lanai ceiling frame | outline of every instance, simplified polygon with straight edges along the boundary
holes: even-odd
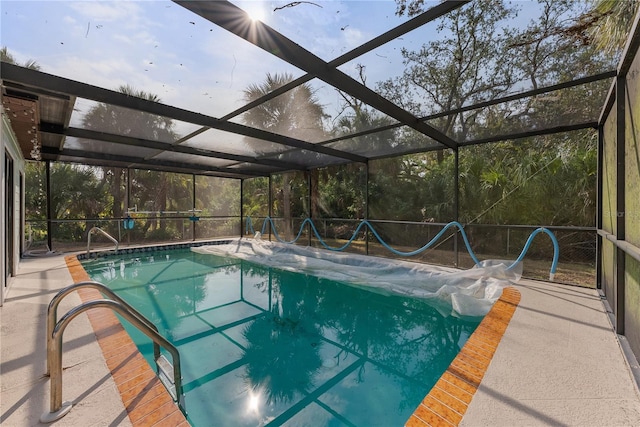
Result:
[[[244,11],[228,1],[173,1],[177,4],[307,73],[289,83],[219,118],[131,96],[61,77],[2,63],[3,95],[20,91],[36,99],[59,97],[71,105],[66,121],[53,123],[41,119],[38,132],[46,137],[59,138],[60,146],[47,145],[42,151],[45,159],[82,162],[82,158],[93,163],[101,159],[127,167],[166,168],[200,174],[244,178],[265,176],[290,170],[307,170],[339,163],[356,162],[365,163],[374,159],[445,149],[451,149],[490,142],[596,127],[596,120],[585,119],[578,123],[556,124],[513,130],[503,135],[479,135],[463,141],[444,133],[427,121],[474,110],[518,100],[615,77],[615,71],[610,71],[515,94],[421,117],[404,110],[336,68],[361,56],[466,4],[472,0],[447,0],[336,58],[326,62],[261,22],[250,23]],[[350,95],[394,119],[391,124],[325,140],[310,142],[250,127],[230,120],[257,106],[315,78],[329,84],[332,88]],[[196,130],[169,142],[69,126],[69,119],[76,97],[140,112],[161,116],[195,126]],[[183,143],[211,129],[222,131],[211,138],[212,144],[224,132],[263,141],[281,149],[250,155]],[[417,137],[426,136],[429,140],[416,139],[417,143],[397,147],[392,144],[384,151],[366,151],[366,144],[351,145],[348,140],[401,128],[412,131]],[[67,138],[115,144],[113,150],[102,148],[95,152],[62,145]],[[201,164],[188,162],[190,158],[203,160]],[[212,160],[220,160],[225,165],[217,167]],[[123,147],[123,153],[118,153],[118,147]]]
[[[457,149],[456,141],[429,125],[421,121],[414,115],[383,97],[371,89],[344,73],[294,42],[260,21],[249,21],[246,12],[228,1],[223,0],[210,2],[173,0],[178,4],[207,20],[219,26],[317,78],[329,84],[335,88],[356,98],[379,111],[452,149]],[[449,5],[456,3],[464,4],[464,2],[449,2]]]
[[[122,93],[75,81],[34,70],[29,69],[2,62],[1,71],[3,81],[14,82],[24,87],[27,92],[32,88],[36,91],[44,90],[63,95],[87,99],[133,110],[157,115],[250,137],[300,149],[306,150],[355,162],[367,162],[364,157],[326,147],[316,145],[308,142],[235,123],[224,121],[210,116],[131,96]],[[62,135],[71,134],[98,137],[101,133],[100,140],[122,143],[135,144],[139,142],[147,145],[151,143],[164,145],[164,150],[189,152],[202,155],[186,147],[178,149],[175,144],[159,143],[152,141],[146,141],[125,136],[105,134],[99,132],[89,133],[85,130],[71,128],[67,129],[62,129],[54,124],[45,123],[43,130]],[[280,170],[301,169],[294,165],[279,161],[251,158],[244,156],[234,160],[273,166],[277,166]],[[65,155],[63,147],[57,155]],[[230,170],[229,173],[239,174],[239,171]],[[215,152],[210,150],[209,154],[215,157]],[[224,158],[232,156],[224,154]]]
[[[164,161],[153,161],[154,154],[140,159],[109,153],[96,154],[87,151],[70,149],[63,146],[66,137],[72,137],[113,143],[156,150],[160,152],[171,152],[224,159],[237,162],[236,165],[246,163],[272,167],[269,173],[287,170],[305,170],[303,166],[272,158],[273,154],[252,157],[236,155],[213,150],[206,150],[178,145],[205,130],[212,128],[223,130],[292,147],[297,150],[304,150],[341,158],[347,161],[366,162],[367,158],[333,149],[260,130],[247,127],[225,120],[251,108],[252,103],[242,109],[221,119],[206,117],[209,122],[202,128],[170,144],[122,135],[100,132],[68,126],[68,119],[64,124],[43,122],[39,124],[39,133],[60,137],[60,146],[56,149],[44,146],[42,152],[48,159],[56,160],[67,158],[103,159],[130,166],[144,164],[151,166],[166,166],[175,169],[193,169],[193,165]],[[26,93],[35,93],[43,90],[73,99],[79,97],[135,110],[201,124],[199,120],[175,114],[173,107],[166,106],[158,108],[151,107],[152,102],[138,99],[107,90],[32,70],[18,70],[19,67],[3,64],[3,78],[6,83],[21,86]],[[434,19],[470,1],[471,0],[447,0],[405,23],[371,40],[331,62],[331,66],[336,67]],[[410,122],[417,122],[416,119],[384,99],[385,110],[391,108],[397,117],[398,112],[405,120],[408,116]],[[427,126],[413,124],[417,128],[445,139],[450,147],[455,147],[455,142]],[[361,85],[357,90],[363,93],[370,99],[380,97],[371,90]],[[231,173],[223,168],[208,168],[204,170],[195,168],[198,172]],[[230,4],[224,4],[233,8],[234,12],[244,15],[243,11]],[[173,110],[173,114],[167,113],[166,109]],[[247,177],[257,175],[248,172]],[[307,80],[314,76],[307,74]],[[277,96],[277,92],[267,97]],[[299,59],[293,62],[300,63]]]

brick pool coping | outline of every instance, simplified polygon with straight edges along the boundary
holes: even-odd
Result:
[[[186,427],[190,425],[181,411],[155,373],[141,354],[111,309],[99,308],[86,312],[103,353],[108,368],[115,382],[130,420],[134,427],[140,426],[157,427]],[[91,280],[75,254],[64,257],[74,283]],[[77,290],[81,300],[85,302],[103,298],[98,290],[90,288]]]
[[[484,318],[444,373],[407,421],[405,427],[445,426],[444,427],[458,426],[477,390],[497,348],[521,299],[521,293],[513,287],[508,287],[503,290],[502,295]]]
[[[444,426],[457,426],[462,419],[488,367],[500,341],[520,301],[520,292],[513,287],[507,287],[444,373],[407,421],[405,427]],[[186,427],[190,425],[164,386],[139,351],[111,309],[101,309],[87,311],[87,313],[108,367],[119,391],[123,402],[133,426]],[[65,260],[74,283],[91,280],[78,259],[78,255],[69,255]],[[78,294],[83,302],[103,298],[97,289],[78,289]]]

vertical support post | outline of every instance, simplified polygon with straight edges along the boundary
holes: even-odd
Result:
[[[597,178],[596,201],[596,216],[595,220],[596,232],[596,285],[597,289],[602,289],[602,237],[596,231],[602,229],[603,215],[603,162],[604,158],[603,154],[604,150],[604,124],[600,123],[598,127],[597,162]]]
[[[369,219],[369,183],[370,171],[369,160],[365,164],[365,201],[364,199],[365,205],[364,214],[365,218],[364,218],[367,222]],[[368,226],[365,229],[365,254],[369,256],[369,235],[370,235]]]
[[[20,199],[19,204],[19,220],[20,228],[19,232],[21,237],[20,238],[20,254],[23,254],[25,250],[25,173],[20,171],[19,176]]]
[[[616,190],[616,207],[617,211],[616,226],[616,238],[619,242],[625,240],[625,151],[626,145],[625,141],[626,101],[626,77],[618,75],[616,82]],[[625,261],[626,253],[621,249],[616,247],[616,332],[621,335],[625,333]]]
[[[125,198],[126,196],[126,201],[125,212],[126,210],[127,212],[130,207],[131,203],[131,183],[130,168],[126,168],[126,193]]]
[[[454,187],[455,191],[454,200],[454,219],[457,223],[459,220],[459,150],[456,148],[454,152]],[[458,231],[455,227],[454,250],[455,256],[454,261],[456,268],[459,264],[458,237]]]
[[[312,197],[313,193],[312,189],[312,185],[314,185],[311,170],[307,171],[308,199],[308,207],[309,211],[308,216],[312,221],[314,220],[313,215],[312,202],[313,204]],[[311,242],[312,230],[311,224],[308,224],[308,246],[311,246]]]
[[[52,242],[52,217],[53,213],[51,199],[51,187],[52,189],[51,180],[51,161],[47,159],[46,164],[46,181],[47,179],[46,188],[46,195],[47,217],[47,244],[50,251],[53,251]]]
[[[131,169],[127,167],[126,172],[126,196],[125,194],[126,201],[125,212],[128,212],[131,206]],[[128,230],[126,233],[127,239],[127,244],[130,245],[131,243],[131,231]]]
[[[272,218],[272,175],[269,175],[268,180],[268,214],[269,218]],[[271,226],[269,226],[269,241],[271,241],[271,237],[272,233]]]
[[[240,211],[239,209],[240,215],[240,236],[238,237],[242,238],[245,232],[248,232],[248,230],[244,230],[244,233],[243,230],[244,226],[245,228],[244,207],[244,184],[245,180],[244,179],[240,179]]]
[[[195,217],[196,213],[196,175],[192,173],[192,184],[193,182],[192,191],[192,210],[191,215]],[[197,233],[196,232],[197,221],[190,221],[192,225],[192,240],[195,241]]]

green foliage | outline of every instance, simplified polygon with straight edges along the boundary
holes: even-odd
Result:
[[[274,217],[295,218],[305,217],[309,215],[309,202],[308,197],[309,195],[307,174],[297,171],[295,172],[288,172],[272,176],[272,214]]]
[[[34,162],[30,161],[26,162],[25,173],[25,220],[46,220],[47,216],[46,193],[46,188],[47,184],[46,179],[45,164],[40,162]]]
[[[640,6],[640,0],[590,0],[591,9],[581,15],[575,24],[567,29],[566,32],[583,43],[592,44],[597,48],[610,54],[614,54],[620,51],[623,47],[629,34],[633,21]]]
[[[196,209],[201,210],[199,215],[206,216],[238,216],[240,213],[240,191],[241,181],[232,179],[204,176],[195,176],[196,200]]]
[[[454,216],[454,155],[447,154],[442,161],[438,161],[439,153],[424,153],[419,155],[414,155],[378,160],[370,163],[369,204],[369,218],[374,219],[439,222],[449,222]]]
[[[62,163],[54,163],[51,168],[51,203],[54,219],[73,219],[98,218],[108,211],[111,200],[108,187],[96,174],[96,170],[88,166]]]
[[[314,201],[318,208],[313,218],[337,218],[360,219],[365,218],[366,183],[366,169],[363,165],[354,163],[340,166],[333,166],[317,170],[314,178],[317,182],[318,192],[317,190],[318,198]]]
[[[582,131],[574,133],[540,137],[519,141],[469,147],[460,151],[460,219],[466,223],[519,224],[593,226],[595,217],[596,149],[596,136],[594,131]]]
[[[325,135],[322,122],[326,115],[311,87],[307,84],[303,84],[281,95],[259,105],[246,112],[242,117],[246,125],[275,133],[309,141],[321,141]],[[265,81],[259,84],[251,84],[244,91],[244,100],[248,103],[256,100],[293,80],[293,76],[289,74],[273,74],[267,73]],[[246,140],[258,154],[262,151],[258,141]]]
[[[269,216],[269,179],[265,177],[258,177],[260,178],[255,178],[243,180],[242,184],[243,188],[243,211],[245,216],[249,216],[255,219],[256,218]]]

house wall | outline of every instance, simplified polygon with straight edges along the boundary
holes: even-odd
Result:
[[[13,252],[12,269],[14,276],[18,270],[22,237],[21,229],[24,207],[20,205],[23,198],[21,197],[20,178],[24,176],[25,162],[14,134],[3,109],[2,114],[2,130],[0,140],[0,175],[2,182],[0,188],[1,223],[0,232],[0,275],[1,279],[0,306],[4,303],[5,296],[11,285],[12,277],[7,277],[8,273],[6,263],[8,255],[5,243],[8,237],[5,225],[5,221],[7,210],[13,210],[13,239],[8,244],[9,251]],[[7,188],[8,183],[6,165],[7,156],[13,160],[13,188]],[[13,191],[13,206],[7,206],[7,191]]]

